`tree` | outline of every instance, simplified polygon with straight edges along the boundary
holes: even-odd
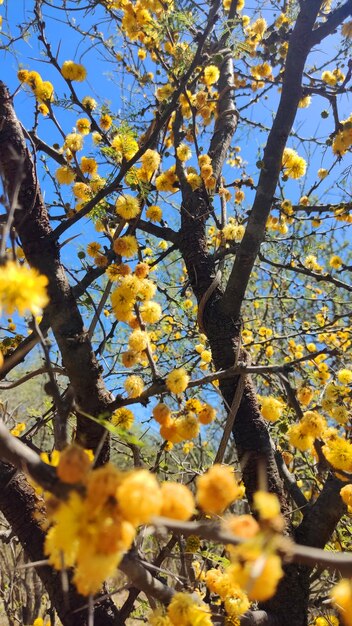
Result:
[[[352,381],[348,234],[351,206],[348,182],[352,119],[347,109],[352,67],[348,57],[352,27],[352,0],[257,2],[246,11],[243,0],[203,3],[149,0],[66,0],[63,4],[40,0],[28,3],[20,27],[13,3],[3,4],[2,59],[8,70],[8,86],[0,82],[0,161],[3,189],[0,301],[4,315],[2,389],[16,387],[37,376],[45,376],[43,414],[28,419],[24,406],[15,427],[5,409],[0,431],[0,509],[32,562],[50,560],[37,570],[62,624],[109,626],[131,622],[133,615],[157,625],[234,624],[293,625],[338,623],[338,608],[344,624],[351,624],[352,600],[349,514],[352,506],[351,387]],[[127,576],[129,593],[121,607],[116,605],[105,582],[118,568]],[[24,362],[29,373],[14,379],[18,365]],[[148,429],[157,443],[142,446]],[[326,595],[342,576],[332,592],[333,604],[326,608]],[[39,345],[41,366],[30,355]],[[145,619],[146,598],[151,614]]]

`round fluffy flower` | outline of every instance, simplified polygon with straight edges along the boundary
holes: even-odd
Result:
[[[75,179],[76,175],[74,171],[68,166],[61,166],[56,170],[55,175],[56,178],[59,184],[68,185],[70,185]]]
[[[266,397],[265,395],[260,398],[261,408],[261,412],[264,418],[269,421],[275,421],[280,418],[283,412],[284,406],[282,402],[271,396]]]
[[[133,424],[134,420],[134,416],[133,412],[129,409],[125,407],[121,407],[113,412],[111,419],[112,424],[121,428],[126,429],[130,429]]]
[[[159,206],[155,205],[152,205],[147,208],[146,215],[146,217],[152,221],[153,222],[160,222],[162,218],[162,210]]]
[[[72,484],[81,482],[87,474],[91,465],[91,459],[85,450],[76,444],[69,445],[61,452],[59,462],[57,468],[57,474],[59,479],[67,483]]]
[[[76,63],[70,60],[64,62],[61,68],[61,72],[64,78],[71,81],[76,81],[81,82],[85,80],[87,72],[84,66]]]
[[[161,425],[166,424],[169,420],[170,422],[171,412],[169,408],[166,404],[162,403],[158,403],[153,409],[152,413],[155,420]]]
[[[345,385],[350,385],[352,382],[352,370],[348,369],[342,369],[338,371],[337,376],[339,382]]]
[[[133,471],[125,478],[117,490],[117,497],[120,510],[124,518],[135,526],[150,522],[151,518],[160,514],[163,500],[160,488],[155,476],[145,469]]]
[[[242,564],[238,563],[231,564],[227,570],[227,572],[231,579],[243,589],[248,589],[248,597],[250,600],[265,601],[274,595],[279,581],[282,577],[284,573],[281,566],[281,560],[277,555],[272,554],[267,556],[261,568],[257,567],[257,562],[246,561]]]
[[[332,589],[330,593],[333,603],[338,609],[343,618],[345,626],[352,626],[352,585],[351,580],[345,579],[341,579]]]
[[[185,391],[188,385],[189,381],[189,377],[184,367],[176,369],[171,372],[167,375],[166,382],[167,387],[172,393],[179,394]]]
[[[193,496],[191,492],[185,485],[169,481],[162,483],[161,488],[162,499],[161,516],[182,520],[188,520],[194,514],[195,504]]]
[[[184,162],[188,160],[192,157],[192,153],[190,148],[185,144],[181,143],[177,148],[176,152],[177,156],[180,161]]]
[[[197,489],[196,500],[199,505],[206,513],[216,514],[220,514],[240,495],[240,489],[231,467],[218,464],[215,464],[204,474],[196,479]]]
[[[143,323],[150,323],[152,324],[157,322],[161,319],[162,311],[161,307],[156,301],[150,301],[144,303],[140,308],[140,312]]]
[[[82,135],[81,135],[77,133],[69,133],[66,137],[65,139],[64,146],[65,149],[69,149],[71,152],[75,152],[80,151],[83,147],[83,140]]]
[[[138,249],[138,244],[136,238],[132,235],[126,235],[116,239],[113,246],[115,253],[127,258],[131,258],[137,253]]]
[[[90,131],[91,125],[89,119],[85,118],[79,118],[76,123],[76,127],[79,133],[83,135],[88,135]]]
[[[54,98],[54,88],[52,84],[48,81],[41,81],[43,82],[39,83],[34,92],[36,97],[38,101],[43,103],[47,102],[51,102]]]
[[[95,176],[97,172],[97,163],[95,159],[82,156],[84,157],[81,158],[81,162],[80,166],[83,173]]]
[[[11,315],[16,309],[20,315],[24,315],[28,311],[35,315],[39,315],[44,307],[48,304],[49,300],[46,290],[48,284],[48,280],[46,276],[40,275],[36,269],[20,265],[13,261],[8,261],[6,264],[0,267],[0,309]]]
[[[173,597],[168,607],[167,612],[171,621],[174,626],[189,626],[197,624],[197,626],[212,626],[212,624],[209,607],[204,602],[196,602],[193,597],[186,593],[178,592]]]
[[[291,445],[303,452],[309,449],[313,444],[314,440],[312,436],[308,434],[302,427],[300,423],[290,426],[287,432],[288,439]]]
[[[129,220],[135,218],[140,212],[140,204],[138,198],[130,195],[121,195],[117,198],[115,206],[117,214],[124,219]]]
[[[90,187],[86,184],[82,182],[77,182],[73,185],[73,189],[72,189],[74,196],[82,200],[87,201],[90,199],[91,195],[91,191]]]
[[[93,98],[90,96],[85,96],[82,100],[82,104],[85,109],[91,112],[97,107],[97,103],[94,98]]]
[[[143,167],[143,169],[149,173],[153,173],[159,166],[161,159],[161,158],[157,151],[150,149],[149,149],[142,155],[141,160]]]
[[[141,395],[144,389],[144,383],[142,378],[136,375],[131,375],[126,379],[124,383],[124,387],[129,397],[134,398],[135,398]]]
[[[100,127],[104,130],[106,131],[109,130],[112,124],[112,117],[108,114],[103,114],[100,118],[99,123]]]
[[[257,491],[254,495],[253,500],[254,508],[258,513],[261,520],[268,520],[272,519],[276,517],[280,514],[280,504],[276,495],[265,491]]]
[[[179,418],[176,423],[178,432],[182,439],[183,440],[189,440],[193,439],[198,436],[200,429],[199,422],[197,416],[193,413],[187,413],[183,417]]]
[[[148,333],[140,329],[136,329],[130,336],[128,340],[129,347],[136,352],[141,352],[147,349],[148,343]]]
[[[216,411],[212,406],[208,404],[204,404],[201,410],[198,415],[199,421],[201,424],[206,425],[210,423],[215,419],[216,415]]]
[[[220,76],[220,72],[218,68],[214,65],[208,65],[204,70],[204,75],[203,79],[204,83],[208,86],[210,86],[214,84],[218,81]]]
[[[330,257],[329,263],[330,267],[335,268],[333,269],[338,269],[342,266],[343,262],[341,258],[337,255],[334,255]]]
[[[345,486],[340,490],[340,495],[343,501],[347,506],[352,507],[352,484],[349,484]]]

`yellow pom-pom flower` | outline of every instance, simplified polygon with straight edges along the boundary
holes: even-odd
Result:
[[[186,390],[189,382],[189,377],[184,367],[176,369],[171,372],[167,375],[166,382],[167,387],[172,393],[179,394]]]
[[[124,518],[135,526],[148,523],[152,517],[160,514],[163,500],[160,488],[155,476],[145,469],[132,471],[123,481],[117,490],[117,497],[119,508]]]
[[[117,214],[124,219],[128,220],[133,219],[140,213],[140,204],[138,198],[130,195],[122,195],[117,198],[115,206]]]
[[[194,512],[195,504],[193,496],[190,490],[184,485],[169,481],[162,483],[161,487],[162,501],[161,514],[162,516],[180,520],[187,520],[191,518]]]
[[[126,379],[124,383],[124,387],[129,397],[134,398],[139,397],[142,393],[144,389],[144,383],[142,378],[136,375],[131,375]]]
[[[49,300],[46,289],[48,284],[48,280],[46,276],[39,274],[36,269],[20,265],[13,261],[8,261],[6,264],[0,267],[0,311],[4,311],[10,315],[16,310],[21,316],[28,312],[34,315],[39,315],[44,307],[48,304]]]
[[[76,63],[70,60],[64,62],[61,68],[61,72],[64,78],[71,81],[76,81],[81,82],[85,80],[87,72],[84,66]]]
[[[210,86],[214,84],[218,81],[220,76],[220,72],[218,68],[214,65],[209,65],[204,69],[204,73],[203,82],[208,86]]]
[[[233,472],[232,468],[224,465],[216,464],[203,475],[198,477],[196,481],[197,489],[196,500],[198,504],[206,513],[217,514],[221,514],[233,501],[237,499],[240,493],[240,489]]]

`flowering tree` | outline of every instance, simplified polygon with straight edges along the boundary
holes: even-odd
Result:
[[[351,387],[350,262],[347,233],[351,219],[348,157],[352,143],[352,118],[347,109],[352,70],[348,55],[352,30],[352,0],[255,1],[246,11],[243,0],[203,3],[166,0],[67,0],[62,3],[32,0],[18,25],[13,3],[2,2],[2,64],[8,68],[8,85],[0,83],[0,164],[3,186],[0,303],[4,315],[1,365],[2,389],[18,389],[37,375],[45,379],[42,415],[30,417],[21,404],[16,421],[5,402],[0,430],[0,509],[39,575],[63,625],[120,625],[139,618],[154,626],[209,626],[213,624],[303,625],[352,624],[352,560],[349,555],[352,501]],[[113,602],[115,588],[129,591],[124,601]]]

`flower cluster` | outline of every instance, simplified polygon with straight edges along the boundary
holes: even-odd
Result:
[[[120,471],[110,464],[97,469],[92,468],[90,458],[84,450],[73,444],[61,453],[57,468],[58,477],[66,483],[80,485],[80,491],[72,490],[66,500],[60,501],[50,496],[48,504],[50,526],[47,532],[45,543],[45,552],[51,565],[59,570],[63,567],[74,567],[74,582],[79,592],[84,595],[94,594],[98,591],[104,580],[114,572],[124,554],[130,547],[135,536],[137,527],[150,522],[154,516],[162,515],[176,519],[187,520],[192,516],[195,506],[192,494],[184,485],[170,482],[159,485],[154,475],[146,470]]]

